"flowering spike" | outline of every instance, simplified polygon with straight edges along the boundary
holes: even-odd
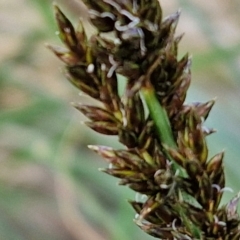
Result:
[[[191,80],[191,58],[187,53],[179,60],[178,53],[178,46],[182,36],[175,37],[175,32],[180,15],[179,11],[162,20],[162,9],[158,0],[83,0],[89,9],[90,20],[98,31],[88,39],[81,21],[76,30],[63,12],[55,5],[55,14],[59,30],[59,36],[66,48],[61,48],[49,45],[48,48],[66,65],[65,72],[67,77],[78,89],[101,103],[97,105],[75,104],[76,108],[88,118],[86,125],[97,132],[107,135],[116,135],[125,148],[116,150],[105,146],[88,146],[94,151],[101,156],[109,163],[109,167],[101,171],[120,179],[119,184],[126,185],[139,194],[144,194],[142,199],[137,198],[130,203],[137,213],[135,221],[140,228],[152,236],[160,239],[177,240],[205,239],[236,240],[240,238],[240,219],[236,211],[239,200],[239,194],[227,204],[219,207],[223,193],[226,189],[223,162],[224,153],[220,153],[208,160],[208,147],[205,137],[215,131],[203,125],[214,105],[215,99],[204,103],[197,102],[190,104],[184,103]],[[103,36],[103,32],[109,32],[111,36]],[[118,90],[119,85],[124,86],[122,91]]]

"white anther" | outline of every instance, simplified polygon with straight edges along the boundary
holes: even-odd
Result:
[[[219,193],[221,190],[220,186],[216,184],[212,184],[212,188],[215,188]]]
[[[111,78],[113,74],[117,67],[118,66],[113,65],[109,70],[107,76],[109,78]]]
[[[109,55],[109,60],[110,64],[115,65],[118,63],[114,60],[113,55]]]
[[[219,220],[218,225],[223,226],[225,227],[226,225],[226,223],[222,221],[220,221]]]
[[[108,0],[103,0],[103,2],[107,3],[114,7],[116,10],[120,12],[121,10],[121,6],[116,3],[116,1]]]
[[[112,76],[114,72],[118,66],[118,63],[114,60],[112,55],[109,56],[109,61],[112,65],[108,72],[107,76],[108,78],[112,77]]]
[[[104,71],[106,70],[106,64],[102,63],[101,66],[101,70]]]
[[[92,63],[88,65],[87,70],[88,73],[93,73],[95,68],[94,63],[93,65]]]
[[[147,195],[138,193],[136,193],[135,196],[135,201],[138,202],[143,202],[141,203],[146,202],[147,198]]]
[[[172,222],[172,227],[175,232],[177,230],[176,225],[177,219],[175,218]]]
[[[116,21],[115,24],[115,26],[116,30],[121,31],[127,31],[129,29],[128,25],[120,25],[120,21]]]
[[[164,184],[160,184],[160,187],[163,189],[168,189],[172,186],[170,185]]]
[[[147,48],[146,48],[144,39],[145,37],[143,32],[141,28],[137,28],[137,31],[140,37],[140,47],[142,56],[144,56],[147,50]]]
[[[110,19],[115,20],[116,19],[114,15],[112,13],[108,12],[104,12],[100,14],[100,17],[104,18],[107,17],[112,18]]]
[[[156,177],[163,172],[166,172],[162,169],[158,169],[155,173],[154,175],[154,179]]]
[[[92,19],[95,18],[97,17],[95,16],[100,17],[100,13],[99,12],[92,9],[91,9],[88,11],[90,16]]]
[[[115,46],[116,45],[120,45],[121,44],[121,40],[119,38],[115,38],[114,41]]]
[[[205,126],[202,126],[202,131],[203,131],[207,134],[211,133],[210,132],[210,129]]]
[[[136,19],[128,24],[129,29],[130,28],[134,28],[140,21],[139,17],[138,19],[137,17]]]
[[[226,192],[227,191],[232,193],[233,192],[234,192],[232,188],[228,187],[220,188],[220,186],[216,184],[212,184],[212,187],[217,189],[217,191],[223,193],[221,192]]]
[[[125,10],[121,10],[120,12],[123,16],[124,15],[129,18],[132,22],[139,23],[140,21],[141,20],[137,17],[133,15],[129,12]]]
[[[140,214],[139,216],[139,214],[135,214],[135,219],[139,219]]]
[[[136,202],[140,202],[140,193],[136,193],[135,196],[135,200]]]
[[[97,151],[99,150],[99,146],[93,145],[88,145],[88,148],[92,150]]]
[[[221,189],[220,192],[227,192],[225,191],[233,193],[234,192],[232,188],[228,187],[225,187]]]
[[[222,226],[226,226],[226,223],[222,221],[219,221],[218,217],[215,215],[214,216],[214,222],[218,225]]]

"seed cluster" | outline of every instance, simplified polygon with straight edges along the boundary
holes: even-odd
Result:
[[[226,188],[223,164],[223,153],[219,153],[209,159],[206,137],[215,131],[202,126],[214,104],[214,100],[204,103],[197,102],[189,104],[185,103],[186,93],[190,84],[191,76],[191,60],[187,54],[178,60],[178,45],[182,36],[175,36],[175,31],[180,14],[179,11],[162,20],[161,6],[157,0],[83,0],[89,9],[89,14],[92,23],[98,31],[88,39],[82,23],[75,29],[59,8],[55,6],[56,18],[59,29],[59,35],[66,48],[48,46],[65,64],[65,72],[67,77],[76,87],[89,96],[99,101],[101,106],[81,104],[76,104],[76,108],[88,117],[87,126],[99,133],[109,135],[116,135],[125,148],[116,150],[106,146],[88,146],[100,155],[109,163],[109,168],[102,171],[120,179],[119,185],[126,185],[135,191],[139,197],[130,203],[137,213],[135,220],[136,224],[149,234],[159,239],[173,240],[177,239],[236,240],[240,239],[240,221],[237,211],[238,195],[226,205],[219,206],[222,195]],[[157,100],[157,104],[165,111],[172,136],[173,144],[163,141],[156,130],[156,117],[152,117],[151,110],[145,105],[144,91],[153,93]],[[124,93],[120,95],[118,87],[120,81],[124,81],[122,77],[126,78]],[[163,115],[157,115],[158,121],[162,121]]]

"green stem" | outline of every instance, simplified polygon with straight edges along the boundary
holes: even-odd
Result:
[[[143,86],[141,91],[144,97],[146,103],[148,107],[150,114],[150,115],[154,121],[156,128],[157,132],[161,142],[172,148],[177,148],[176,144],[174,140],[172,132],[171,127],[166,111],[160,104],[156,96],[155,91],[151,84],[147,84],[149,85]]]
[[[162,107],[157,98],[156,95],[155,91],[153,87],[150,83],[146,83],[146,84],[142,86],[141,92],[144,98],[149,110],[150,115],[152,118],[155,124],[158,135],[162,144],[166,145],[169,147],[177,149],[177,146],[174,140],[169,119],[166,110]],[[200,239],[199,237],[201,236],[201,232],[198,226],[196,226],[190,221],[185,213],[181,211],[179,211],[184,222],[186,226],[191,232],[194,236]],[[173,168],[176,170],[174,171],[179,170],[179,175],[183,177],[186,177],[186,173],[182,167],[171,158],[167,152],[165,153],[169,159],[173,161]],[[192,197],[186,194],[182,197],[189,200],[193,199]]]
[[[159,139],[162,144],[162,145],[166,145],[171,148],[177,149],[177,146],[174,140],[173,134],[171,129],[171,125],[166,111],[161,105],[158,100],[156,96],[155,90],[151,84],[152,83],[146,82],[142,87],[141,91],[149,110],[151,116],[154,122],[159,138]],[[166,150],[166,152],[165,153],[169,159],[173,162],[173,169],[177,170],[179,171],[179,175],[183,177],[186,177],[186,173],[182,167],[170,157]]]

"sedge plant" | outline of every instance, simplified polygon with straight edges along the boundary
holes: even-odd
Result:
[[[85,94],[99,102],[95,105],[78,103],[74,106],[89,119],[85,124],[98,133],[108,135],[118,136],[119,142],[123,145],[123,149],[114,149],[108,146],[88,146],[94,151],[101,156],[109,163],[109,167],[101,171],[120,179],[119,184],[126,185],[137,193],[146,196],[141,200],[128,201],[136,211],[135,223],[144,231],[158,239],[175,240],[193,239],[220,240],[238,240],[240,236],[240,219],[237,213],[238,195],[226,204],[221,206],[220,202],[225,188],[225,179],[223,163],[224,152],[221,152],[209,158],[206,137],[215,131],[203,125],[215,101],[186,103],[185,99],[191,80],[191,59],[187,54],[179,59],[178,54],[178,46],[182,36],[176,36],[175,31],[180,15],[179,11],[163,19],[161,4],[156,0],[83,0],[89,10],[89,17],[97,32],[87,37],[82,21],[76,29],[59,8],[55,4],[55,14],[59,30],[59,36],[65,46],[64,48],[49,45],[49,47],[65,65],[65,73],[70,82]],[[120,81],[125,81],[123,94],[118,90]]]

